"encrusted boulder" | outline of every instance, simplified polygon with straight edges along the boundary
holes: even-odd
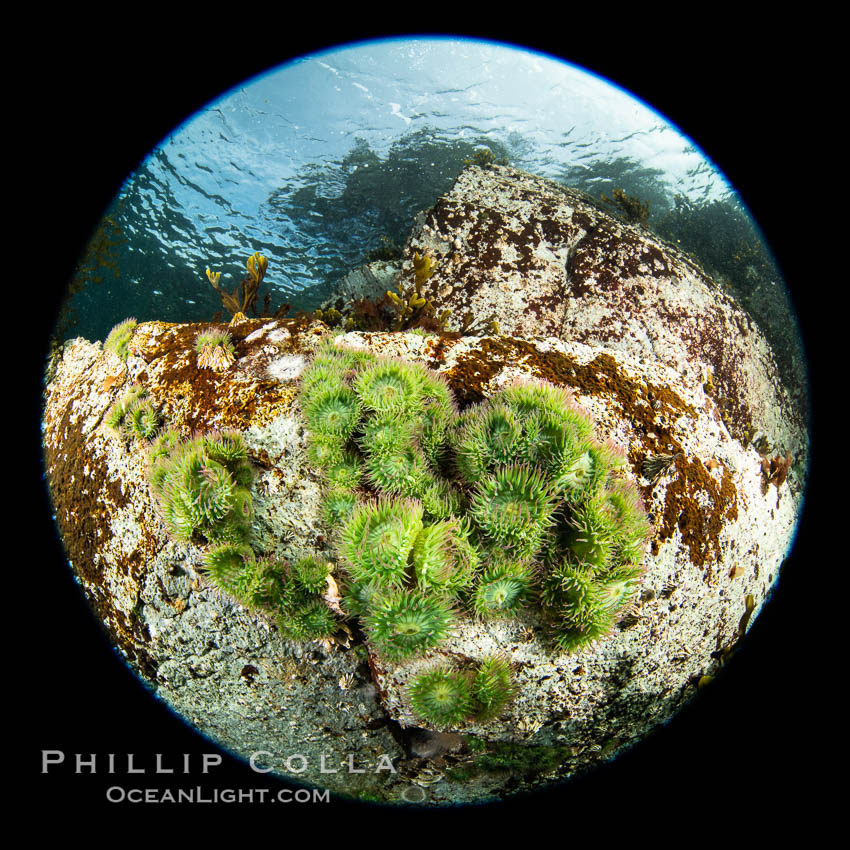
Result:
[[[389,732],[387,717],[419,735],[406,690],[409,676],[428,660],[391,666],[372,650],[366,655],[345,633],[326,643],[298,644],[283,640],[274,622],[219,595],[203,578],[201,549],[171,540],[152,498],[140,445],[110,432],[105,415],[129,384],[141,384],[166,421],[187,433],[225,427],[243,432],[254,467],[255,547],[290,558],[309,550],[333,556],[319,510],[321,483],[305,456],[305,436],[297,401],[297,381],[304,363],[326,330],[322,325],[280,321],[249,321],[231,329],[237,360],[227,372],[196,368],[193,341],[202,326],[151,323],[138,326],[126,364],[96,344],[77,339],[67,344],[48,387],[44,421],[47,470],[59,525],[76,574],[119,649],[158,695],[201,730],[242,756],[274,750],[262,763],[285,774],[307,768],[298,777],[343,793],[394,799],[412,782],[433,782],[429,799],[439,802],[498,796],[503,776],[474,772],[470,783],[440,781],[412,745],[408,753]],[[706,409],[704,389],[684,386],[667,366],[644,364],[576,343],[507,337],[442,339],[417,334],[348,334],[337,343],[403,357],[439,369],[462,398],[484,397],[517,375],[541,377],[573,387],[601,431],[628,449],[629,475],[641,486],[655,529],[640,601],[612,638],[579,657],[554,653],[533,613],[486,628],[465,617],[455,636],[428,656],[479,659],[496,651],[508,655],[517,671],[518,699],[496,720],[459,729],[487,741],[508,741],[552,748],[563,775],[593,762],[600,752],[638,740],[695,694],[698,678],[712,673],[766,598],[793,533],[801,489],[793,474],[779,486],[767,485],[756,449],[742,447]],[[647,474],[645,461],[663,452],[670,458],[658,473]],[[366,773],[323,772],[351,759]],[[451,756],[462,766],[478,757],[462,750]]]
[[[638,740],[677,711],[731,654],[770,592],[793,537],[805,486],[807,441],[802,404],[781,382],[769,346],[753,321],[687,257],[641,228],[615,220],[585,195],[506,167],[465,169],[452,191],[419,217],[401,262],[350,275],[335,304],[411,291],[449,313],[449,333],[338,331],[310,318],[242,321],[221,325],[143,323],[130,332],[124,359],[99,344],[77,339],[66,343],[49,369],[43,423],[45,464],[58,526],[75,574],[116,645],[139,676],[194,726],[242,757],[263,752],[259,765],[352,796],[409,801],[408,788],[426,789],[430,803],[475,801],[523,790],[572,774]],[[258,551],[291,561],[304,554],[320,554],[335,566],[325,602],[339,611],[333,588],[345,569],[335,558],[333,530],[322,521],[322,478],[308,461],[306,428],[299,405],[299,377],[320,343],[330,335],[338,345],[418,362],[444,375],[461,409],[490,397],[518,377],[542,379],[571,390],[592,416],[597,434],[626,450],[625,476],[639,488],[652,526],[639,597],[610,637],[578,654],[556,652],[533,605],[516,618],[483,624],[466,613],[449,639],[418,659],[388,662],[350,618],[332,639],[300,644],[286,639],[274,620],[217,592],[205,576],[203,546],[173,539],[151,492],[145,442],[109,426],[113,407],[132,386],[183,436],[230,428],[241,432],[253,467],[251,544]],[[416,672],[444,658],[471,665],[497,653],[509,658],[518,695],[496,718],[428,732],[410,708],[409,683]],[[213,368],[196,351],[197,336],[213,327],[230,332],[234,360]],[[532,753],[520,774],[488,769],[507,752],[510,765]]]

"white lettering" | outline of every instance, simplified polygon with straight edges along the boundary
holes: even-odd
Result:
[[[222,755],[205,753],[203,756],[203,768],[202,772],[205,774],[209,772],[209,766],[219,766],[222,762]]]
[[[42,750],[42,773],[48,773],[48,764],[60,764],[64,762],[65,758],[63,751],[53,750]]]
[[[252,770],[259,773],[268,773],[272,771],[272,767],[264,768],[257,764],[257,759],[261,756],[265,756],[272,757],[271,753],[264,751],[258,751],[260,752],[252,753],[249,759],[249,763]]]
[[[297,774],[304,772],[307,768],[307,759],[302,755],[296,754],[288,757],[285,762],[285,766],[287,771]],[[299,770],[295,768],[292,763],[295,759],[300,760],[301,766]]]
[[[76,766],[75,773],[80,774],[82,771],[82,767],[85,766],[90,768],[89,772],[94,774],[96,771],[96,754],[89,754],[89,760],[82,759],[82,754],[76,754]]]
[[[392,773],[396,773],[396,771],[389,756],[385,754],[382,754],[379,759],[375,772],[379,772],[383,770],[388,770],[392,772]]]

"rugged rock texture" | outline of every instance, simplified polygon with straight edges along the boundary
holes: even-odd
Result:
[[[193,343],[202,326],[149,323],[137,327],[126,364],[94,342],[71,340],[50,370],[44,418],[45,459],[57,519],[74,571],[121,652],[158,695],[196,727],[241,756],[262,753],[261,764],[338,792],[374,799],[455,802],[497,797],[571,773],[639,739],[693,696],[701,676],[711,675],[742,633],[765,600],[791,541],[802,497],[806,435],[792,401],[777,379],[770,352],[755,326],[689,262],[644,233],[607,217],[577,194],[504,168],[465,171],[454,190],[425,215],[408,248],[440,258],[435,275],[425,282],[431,296],[457,316],[469,309],[482,318],[496,312],[503,334],[489,337],[350,332],[337,343],[417,360],[445,374],[462,406],[488,396],[515,376],[530,375],[573,387],[602,434],[627,447],[629,474],[642,489],[654,528],[641,600],[614,637],[582,656],[554,655],[534,614],[485,629],[466,619],[453,639],[431,655],[478,659],[496,650],[507,653],[516,667],[520,696],[499,720],[440,734],[417,730],[406,698],[406,681],[427,660],[392,666],[365,647],[355,628],[324,644],[299,645],[283,640],[275,624],[219,596],[202,580],[199,548],[170,541],[147,487],[143,447],[110,433],[103,416],[132,383],[141,383],[168,423],[185,432],[230,426],[243,432],[256,470],[254,548],[292,558],[304,552],[333,553],[318,514],[320,483],[305,459],[305,437],[297,401],[297,379],[327,327],[305,320],[246,321],[231,327],[237,361],[223,373],[198,368]],[[770,479],[771,464],[753,445],[754,434],[764,434],[778,453],[791,452],[795,465]],[[663,454],[672,460],[660,474],[648,473],[643,462]],[[402,282],[414,273],[408,260],[401,267]],[[380,285],[393,277],[385,266]]]
[[[704,385],[730,433],[744,443],[765,436],[770,444],[791,452],[797,464],[805,465],[806,451],[804,408],[797,388],[782,387],[771,348],[751,318],[689,257],[644,228],[615,219],[586,194],[507,166],[464,169],[452,190],[418,218],[405,251],[405,260],[397,265],[401,287],[413,286],[413,253],[428,254],[436,261],[435,271],[422,287],[422,296],[431,299],[438,311],[451,310],[449,329],[458,330],[467,316],[477,328],[486,317],[496,317],[502,332],[527,339],[553,337],[588,345],[651,363],[658,361],[674,370],[687,385]],[[380,262],[344,278],[340,291],[348,301],[352,296],[379,297],[385,293],[388,267]]]

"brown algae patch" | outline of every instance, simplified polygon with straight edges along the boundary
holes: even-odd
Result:
[[[220,428],[244,429],[254,425],[263,424],[290,410],[297,393],[294,383],[282,383],[276,380],[242,372],[239,363],[263,348],[263,340],[247,343],[245,338],[264,324],[262,320],[244,322],[232,327],[225,325],[174,325],[157,344],[141,354],[149,363],[149,381],[146,386],[151,396],[160,407],[166,421],[180,424],[193,431]],[[224,372],[198,367],[195,340],[200,330],[214,329],[228,330],[236,351],[236,362]],[[286,344],[277,347],[282,355],[298,346],[298,328],[291,329]]]
[[[70,400],[55,427],[55,438],[45,440],[45,469],[57,525],[68,558],[79,578],[93,608],[114,642],[147,677],[154,680],[158,664],[145,648],[151,642],[140,619],[126,615],[114,605],[113,596],[100,553],[104,544],[112,538],[111,517],[130,503],[121,483],[110,475],[105,459],[87,450],[86,443],[89,438],[83,433],[82,420],[73,418],[74,400]],[[155,538],[146,533],[139,545],[125,560],[124,571],[136,586],[140,586],[148,560],[146,552],[157,548]]]
[[[558,351],[541,352],[530,342],[507,337],[483,338],[476,348],[458,357],[456,364],[444,373],[462,408],[485,398],[487,385],[509,365],[520,365],[534,376],[561,386],[572,386],[580,394],[604,398],[628,420],[640,442],[641,449],[629,451],[629,461],[636,476],[640,477],[642,464],[646,458],[661,454],[678,455],[669,473],[672,478],[665,492],[653,548],[671,537],[678,530],[694,564],[701,567],[720,557],[720,534],[726,521],[737,520],[737,491],[726,469],[719,484],[697,457],[687,457],[674,432],[674,422],[683,415],[696,419],[696,410],[668,388],[637,380],[625,374],[612,356],[602,353],[585,365]],[[642,487],[645,504],[650,505],[654,483]]]

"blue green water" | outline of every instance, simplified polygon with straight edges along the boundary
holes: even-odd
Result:
[[[735,191],[697,146],[649,106],[595,75],[548,56],[489,42],[430,38],[370,42],[302,58],[238,86],[191,117],[160,143],[121,188],[81,259],[58,335],[104,339],[113,325],[131,315],[140,320],[207,321],[221,310],[221,301],[206,279],[206,267],[221,273],[221,284],[232,291],[245,273],[245,260],[257,250],[270,259],[260,301],[267,291],[272,311],[286,302],[295,310],[315,308],[332,290],[335,281],[387,243],[402,246],[417,214],[448,190],[474,151],[488,148],[498,160],[601,197],[620,188],[650,204],[649,227],[692,253],[751,311],[784,359],[789,376],[803,360],[787,289],[758,230]]]

